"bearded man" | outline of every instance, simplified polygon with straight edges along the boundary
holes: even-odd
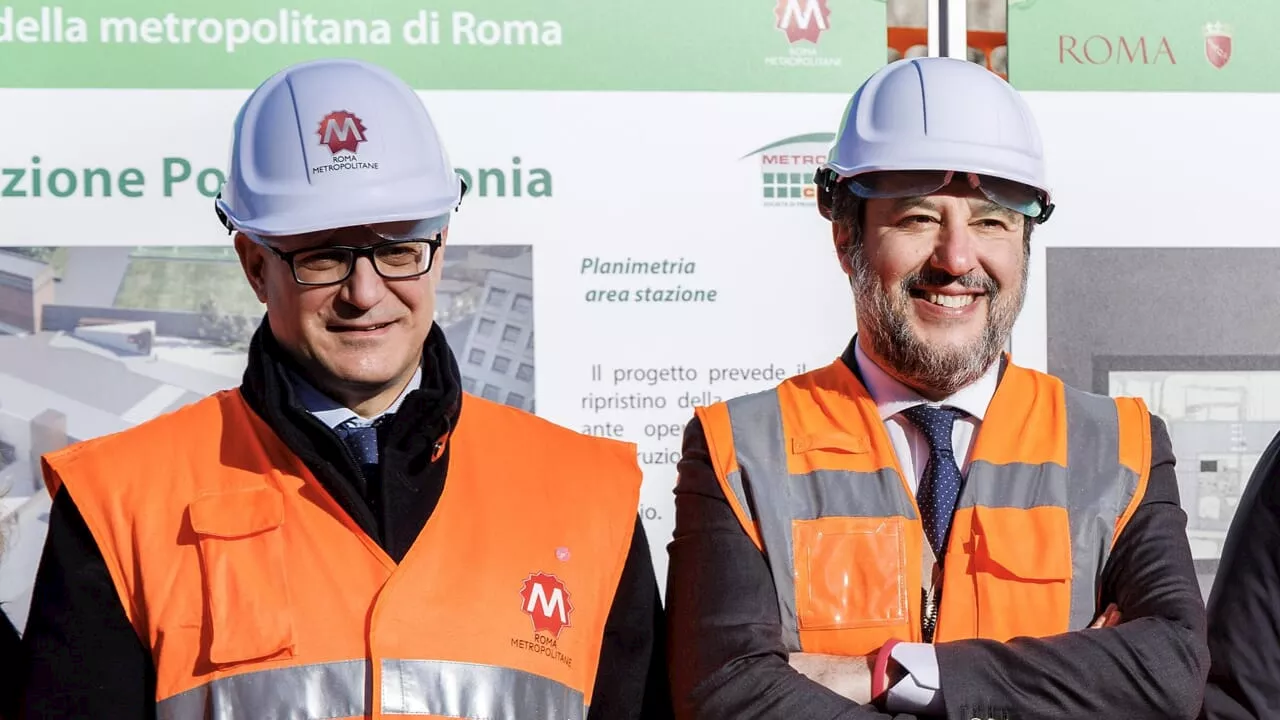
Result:
[[[1139,398],[1109,398],[1068,387],[1057,378],[1013,364],[1005,349],[1025,296],[1032,229],[1052,214],[1040,139],[1031,111],[1010,85],[979,65],[949,58],[918,58],[894,62],[875,73],[851,99],[829,158],[816,177],[819,210],[831,223],[836,254],[854,292],[858,332],[839,359],[766,390],[699,409],[687,428],[675,491],[677,511],[667,587],[669,669],[677,718],[950,718],[1194,718],[1208,669],[1204,608],[1193,566],[1168,432]]]

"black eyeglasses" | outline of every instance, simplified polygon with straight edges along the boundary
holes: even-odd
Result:
[[[368,257],[378,275],[387,279],[406,279],[420,276],[430,271],[436,254],[442,243],[442,237],[388,242],[363,247],[345,246],[327,246],[284,252],[265,242],[261,243],[291,267],[296,282],[301,285],[320,286],[341,283],[349,277],[359,257]]]

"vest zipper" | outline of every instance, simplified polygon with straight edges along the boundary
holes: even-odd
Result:
[[[924,611],[922,614],[922,632],[923,642],[928,643],[932,643],[936,626],[938,606],[936,601],[937,585],[923,591],[923,601]]]

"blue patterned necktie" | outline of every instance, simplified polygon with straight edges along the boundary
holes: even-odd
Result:
[[[357,424],[356,420],[349,420],[337,426],[336,431],[351,452],[353,457],[360,466],[365,478],[371,483],[376,482],[379,468],[379,450],[378,437],[379,427],[387,416],[384,416],[371,424]]]
[[[949,528],[959,494],[962,478],[952,447],[952,432],[955,420],[965,414],[953,408],[942,408],[925,405],[917,405],[902,412],[926,437],[930,446],[930,456],[917,489],[916,500],[922,515],[924,530],[936,556],[940,559],[944,556]]]

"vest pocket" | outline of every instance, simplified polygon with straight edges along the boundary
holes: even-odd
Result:
[[[905,528],[901,517],[826,517],[818,519],[792,521],[796,586],[797,623],[800,630],[831,630],[876,627],[890,627],[906,623],[908,613]]]
[[[269,486],[205,494],[189,505],[189,518],[198,539],[207,614],[206,637],[209,661],[218,666],[277,656],[292,656],[294,641],[285,568],[285,549],[281,529],[284,512],[283,496]]]
[[[1020,634],[1041,637],[1067,631],[1069,622],[1072,571],[1070,528],[1066,509],[1061,507],[997,508],[979,506],[974,509],[973,537],[977,632],[979,637],[1005,641]]]

